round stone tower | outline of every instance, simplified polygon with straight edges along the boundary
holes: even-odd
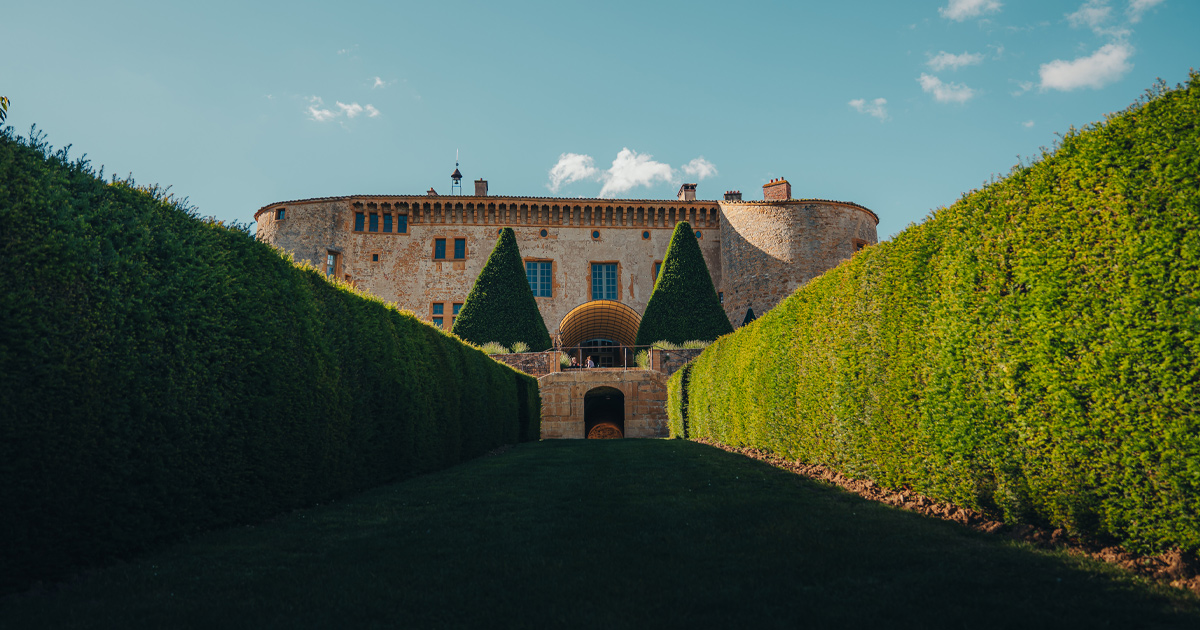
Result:
[[[764,185],[764,201],[742,201],[739,194],[727,194],[725,200],[719,202],[721,211],[721,258],[723,303],[727,315],[735,327],[743,325],[752,309],[753,317],[760,316],[811,279],[836,266],[865,247],[877,243],[878,217],[870,210],[854,203],[816,199],[791,199],[790,183],[780,178]]]

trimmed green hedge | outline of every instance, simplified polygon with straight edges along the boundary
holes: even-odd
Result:
[[[1065,135],[1056,151],[975,192],[816,279],[756,321],[710,346],[692,365],[688,389],[690,434],[736,445],[752,445],[892,486],[907,485],[931,496],[1002,515],[1006,520],[1049,524],[1150,552],[1172,546],[1200,550],[1200,192],[1200,75],[1193,73],[1187,86],[1160,92],[1104,122]]]
[[[635,345],[649,345],[661,341],[677,344],[695,340],[710,341],[734,331],[722,307],[695,235],[689,223],[685,221],[676,225],[657,278],[638,329]]]
[[[511,348],[515,342],[524,342],[533,353],[551,349],[552,342],[529,284],[513,228],[503,228],[491,253],[475,282],[455,321],[452,332],[460,338],[477,345],[495,342]]]
[[[0,355],[0,591],[129,554],[202,529],[255,520],[391,480],[449,466],[520,438],[536,440],[539,409],[536,381],[381,301],[329,282],[314,268],[299,268],[244,230],[195,219],[185,205],[124,180],[107,184],[83,161],[68,161],[65,151],[51,156],[42,140],[19,140],[8,127],[0,136]]]

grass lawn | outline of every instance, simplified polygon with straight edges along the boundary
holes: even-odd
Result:
[[[985,535],[878,504],[711,447],[677,440],[617,440],[609,441],[553,441],[521,445],[508,452],[247,527],[216,531],[137,560],[96,571],[53,593],[12,598],[0,605],[0,627],[253,627],[760,627],[1113,628],[1200,627],[1200,600],[1184,592],[1148,584],[1111,567]]]

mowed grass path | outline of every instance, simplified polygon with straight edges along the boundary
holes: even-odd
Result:
[[[1148,584],[1110,567],[1029,547],[881,505],[714,448],[678,440],[617,440],[613,441],[557,441],[520,445],[509,452],[286,515],[260,525],[213,532],[154,554],[93,573],[52,594],[20,597],[0,604],[0,627],[254,627],[779,627],[1096,628],[1200,627],[1200,601],[1187,593]]]

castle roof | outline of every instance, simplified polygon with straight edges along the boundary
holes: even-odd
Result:
[[[725,204],[756,205],[773,205],[781,203],[828,203],[851,207],[865,211],[873,217],[878,225],[879,217],[872,210],[854,202],[815,198],[791,199],[783,201],[741,200],[737,201],[658,199],[631,199],[564,197],[504,196],[439,195],[436,202],[431,202],[429,195],[389,195],[369,194],[367,195],[348,195],[308,198],[274,202],[260,207],[254,214],[255,221],[262,212],[283,205],[350,200],[401,200],[422,203],[452,203],[456,201],[483,203],[510,203],[514,201],[576,205],[580,204],[614,206],[644,205],[649,206],[717,206]]]

